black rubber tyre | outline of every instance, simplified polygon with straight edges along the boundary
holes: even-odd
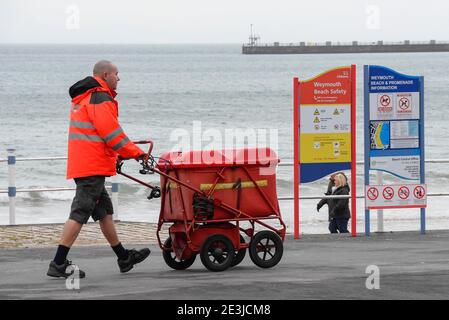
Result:
[[[270,268],[278,264],[282,257],[283,253],[283,244],[281,238],[274,232],[265,230],[256,233],[256,234],[252,239],[250,243],[249,252],[251,260],[258,266],[262,268]]]
[[[196,254],[191,257],[191,258],[183,260],[179,260],[175,255],[172,250],[164,250],[163,253],[163,258],[167,265],[173,269],[178,270],[184,270],[190,267],[194,262],[196,258]],[[171,248],[172,246],[172,241],[170,237],[164,242],[164,247],[167,248]]]
[[[204,266],[211,271],[218,272],[223,271],[230,267],[234,259],[235,249],[231,241],[225,235],[216,234],[208,237],[202,246],[200,254],[201,260]]]
[[[231,267],[232,267],[236,266],[242,262],[246,254],[246,248],[242,249],[241,249],[235,252],[235,254],[233,262],[231,265]],[[240,237],[240,243],[245,243],[245,240],[241,234]]]

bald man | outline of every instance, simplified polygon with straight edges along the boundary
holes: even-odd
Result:
[[[126,250],[118,239],[113,220],[113,208],[111,200],[105,188],[105,178],[116,174],[116,157],[142,159],[146,154],[126,136],[118,121],[118,104],[115,99],[117,84],[119,80],[117,67],[109,61],[103,60],[96,63],[93,69],[93,76],[89,76],[70,87],[69,92],[72,99],[68,145],[67,179],[74,179],[76,186],[76,193],[72,203],[69,219],[65,224],[60,242],[55,257],[50,263],[47,276],[67,278],[73,274],[75,268],[71,267],[71,261],[67,260],[68,252],[75,241],[83,225],[91,218],[95,221],[99,221],[101,231],[117,256],[117,262],[121,273],[127,272],[150,255],[150,250],[146,248],[139,250]],[[78,269],[78,277],[85,278],[85,272]]]

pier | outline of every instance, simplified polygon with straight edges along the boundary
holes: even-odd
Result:
[[[242,44],[242,54],[325,54],[348,53],[374,53],[415,52],[449,52],[449,42],[438,42],[434,40],[426,42],[414,42],[407,40],[400,42],[387,42],[381,41],[368,43],[355,41],[348,43],[327,41],[323,43],[311,43],[307,42],[293,43],[281,43],[277,42],[271,43],[260,43],[254,40],[246,44]]]

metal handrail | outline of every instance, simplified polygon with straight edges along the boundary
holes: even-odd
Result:
[[[32,161],[55,160],[67,160],[67,156],[51,157],[29,157],[17,158],[14,154],[15,149],[7,149],[8,153],[8,158],[4,158],[0,159],[0,162],[7,162],[8,166],[8,178],[9,182],[7,190],[0,190],[0,194],[8,194],[9,200],[9,225],[15,225],[16,209],[15,201],[17,192],[43,192],[66,191],[73,191],[77,188],[69,187],[45,188],[28,188],[18,189],[16,188],[15,169],[15,165],[17,161]],[[118,218],[118,196],[119,186],[117,182],[113,182],[111,186],[105,186],[108,190],[110,189],[112,194],[111,198],[114,211],[115,220]]]
[[[64,191],[72,191],[76,190],[76,188],[70,187],[64,188],[66,187],[62,187],[60,188],[41,188],[21,189],[16,189],[16,192],[45,192]],[[8,190],[4,189],[0,189],[0,194],[8,193]],[[106,189],[112,189],[112,186],[105,186]]]
[[[10,194],[12,188],[14,195],[10,199],[10,224],[15,224],[15,203],[14,198],[16,192],[43,192],[66,191],[73,191],[77,188],[69,187],[47,188],[34,188],[16,189],[15,185],[14,170],[10,174],[10,183],[11,187],[6,190],[0,190],[0,194]],[[29,157],[17,158],[13,155],[14,163],[20,161],[32,161],[67,160],[67,157],[63,156],[53,157]],[[349,195],[324,195],[318,196],[314,195],[312,196],[300,196],[298,200],[338,199],[348,199],[352,197]],[[105,187],[108,189],[112,189],[114,211],[118,213],[118,183],[113,183],[113,185]],[[428,159],[424,162],[431,163],[442,164],[449,163],[449,159]],[[449,193],[430,193],[426,196],[431,197],[449,196]],[[293,162],[289,161],[287,162],[280,162],[279,167],[285,167],[294,166]],[[294,200],[296,199],[292,196],[286,196],[282,197],[278,197],[278,201]],[[365,194],[361,195],[357,195],[356,198],[361,199],[365,198]],[[365,161],[357,161],[356,165],[363,165]],[[8,159],[0,158],[0,162],[8,162]]]
[[[16,158],[16,161],[32,161],[53,160],[67,160],[67,157],[60,156],[58,157],[31,157],[25,158],[27,157],[21,158]],[[445,158],[441,159],[426,159],[425,162],[428,163],[449,163],[449,159],[443,159]],[[279,166],[293,166],[294,164],[295,163],[288,161],[290,162],[281,162],[277,165]],[[5,158],[0,158],[0,162],[6,162],[9,160]],[[365,161],[357,161],[356,164],[359,165],[363,165]]]
[[[426,158],[425,163],[439,163],[443,164],[445,163],[449,163],[449,159],[444,159],[445,158],[441,159],[427,159]],[[292,166],[295,164],[292,162],[281,162],[277,165],[280,166]],[[359,165],[363,165],[364,163],[364,161],[356,161],[356,164]]]
[[[34,161],[51,160],[67,160],[67,157],[63,157],[62,156],[58,157],[38,157],[20,158],[16,158],[16,161]],[[0,157],[0,162],[7,162],[8,160],[9,159],[1,158]]]
[[[310,200],[329,199],[349,199],[352,197],[349,195],[330,195],[328,196],[301,196],[297,199],[304,200]],[[430,197],[432,197],[449,196],[449,193],[429,193],[425,196]],[[285,200],[294,200],[294,196],[286,196],[284,197],[278,197],[278,200],[282,201]],[[357,195],[356,198],[365,198],[364,194],[360,195]]]

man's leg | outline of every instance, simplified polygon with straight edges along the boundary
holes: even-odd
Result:
[[[113,216],[109,214],[99,220],[100,227],[102,232],[106,239],[109,243],[111,247],[113,247],[119,244],[119,240],[118,237],[113,220]]]
[[[108,214],[99,220],[100,227],[104,236],[119,259],[123,260],[127,259],[129,255],[127,250],[123,247],[118,238],[118,237],[113,220],[113,216],[110,214]]]
[[[118,259],[118,264],[121,272],[127,272],[132,269],[134,265],[143,261],[149,256],[150,250],[146,248],[139,250],[132,249],[130,250],[126,250],[121,243],[118,238],[113,219],[113,208],[112,203],[106,189],[103,189],[101,196],[92,216],[94,220],[99,220],[101,231],[111,246]]]
[[[49,270],[47,271],[47,275],[53,277],[61,277],[66,278],[72,275],[74,271],[72,270],[67,271],[67,267],[71,266],[71,262],[67,260],[67,256],[71,247],[75,241],[83,225],[75,220],[69,219],[65,224],[59,245],[56,251],[55,257],[50,263]],[[84,271],[78,269],[78,275],[81,279],[85,277]]]
[[[62,235],[59,244],[69,248],[72,246],[78,236],[80,231],[81,231],[83,225],[75,220],[70,219],[65,223]]]
[[[83,224],[86,224],[92,212],[95,207],[96,199],[97,198],[93,192],[97,179],[94,177],[86,177],[84,178],[76,178],[74,179],[77,186],[76,193],[71,206],[71,210],[69,218],[65,224],[59,245],[57,249],[55,257],[50,263],[47,275],[54,277],[69,277],[73,272],[66,272],[67,267],[72,263],[66,259],[71,247],[78,236]],[[80,277],[84,279],[85,273],[79,269]]]
[[[68,219],[64,226],[62,235],[55,256],[53,260],[57,265],[63,265],[65,262],[69,251],[71,247],[75,241],[82,227],[82,224],[74,220]]]

